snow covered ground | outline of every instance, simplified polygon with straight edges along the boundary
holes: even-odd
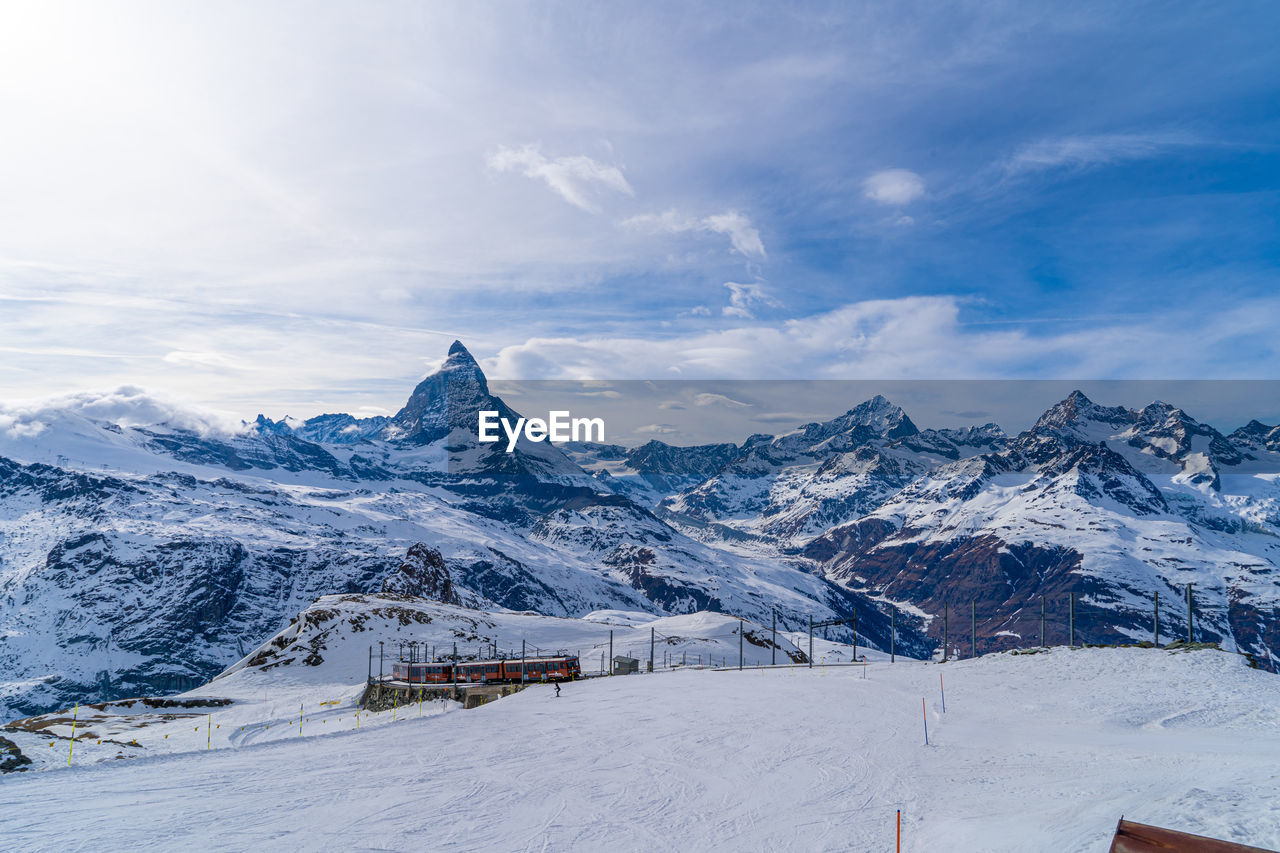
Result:
[[[417,642],[424,653],[450,654],[455,646],[464,660],[484,655],[492,642],[507,656],[519,655],[523,642],[529,656],[564,651],[581,656],[583,673],[592,674],[606,670],[612,634],[614,654],[649,659],[651,635],[656,670],[687,666],[738,666],[740,649],[746,666],[804,660],[799,651],[808,635],[779,633],[775,657],[770,628],[723,614],[706,612],[666,617],[626,611],[598,611],[581,620],[530,613],[486,612],[422,599],[351,594],[322,597],[269,640],[207,684],[177,696],[86,705],[16,721],[0,732],[32,761],[31,769],[66,769],[69,751],[74,765],[217,748],[324,734],[439,713],[455,703],[417,705],[387,714],[355,713],[367,672],[391,674],[401,640]],[[837,663],[851,660],[852,648],[817,637],[814,645],[815,661]],[[386,637],[385,662],[377,661],[378,639]],[[747,629],[740,645],[739,626]],[[73,723],[76,745],[70,749]]]
[[[903,810],[903,850],[1095,851],[1104,849],[1119,817],[1267,847],[1280,847],[1280,678],[1245,667],[1241,657],[1223,652],[1060,648],[1034,655],[997,655],[946,664],[873,661],[870,666],[733,671],[692,670],[594,680],[567,685],[561,698],[542,685],[468,712],[440,704],[428,714],[367,715],[360,731],[222,744],[222,748],[0,777],[0,847],[7,849],[175,849],[720,850],[893,850],[895,810]]]

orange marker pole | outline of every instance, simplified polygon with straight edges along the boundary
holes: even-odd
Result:
[[[922,696],[922,716],[924,723],[925,745],[929,745],[927,733],[927,715],[925,699]]]
[[[901,811],[897,809],[897,814],[896,821],[897,825],[896,834],[896,847],[897,853],[900,853],[901,849]]]
[[[945,713],[946,712],[945,705],[945,688],[943,684],[943,677],[941,673],[939,675],[940,682],[940,686],[942,705],[942,712]]]

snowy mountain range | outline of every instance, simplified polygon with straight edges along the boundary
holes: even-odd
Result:
[[[887,649],[890,607],[896,608],[897,652],[927,656],[941,644],[944,608],[972,603],[982,650],[1029,643],[1038,635],[1039,595],[1050,597],[1054,630],[1064,631],[1063,596],[1077,592],[1077,631],[1090,643],[1150,638],[1150,596],[1160,591],[1166,639],[1186,629],[1179,599],[1185,582],[1195,584],[1197,635],[1271,664],[1280,647],[1280,430],[1255,421],[1226,436],[1164,402],[1137,409],[1099,407],[1077,392],[1049,410],[1027,432],[1011,437],[993,423],[962,430],[919,429],[901,408],[878,396],[836,418],[742,442],[697,446],[518,443],[515,453],[476,440],[476,410],[491,409],[515,418],[462,344],[454,343],[443,366],[419,384],[396,416],[363,419],[336,413],[301,422],[260,417],[235,429],[163,408],[136,392],[0,413],[0,718],[31,714],[92,697],[97,700],[191,688],[234,663],[323,595],[386,593],[430,598],[454,605],[576,618],[598,610],[638,611],[663,616],[713,610],[798,629],[808,621],[858,617],[861,642]],[[951,627],[952,648],[965,631]]]
[[[515,414],[491,393],[477,362],[457,343],[440,369],[417,386],[402,410],[390,420],[323,416],[296,426],[261,417],[235,431],[172,413],[156,424],[157,405],[129,395],[110,406],[83,403],[6,412],[0,431],[0,718],[31,714],[80,700],[162,693],[202,685],[324,594],[410,592],[483,607],[571,617],[609,608],[664,615],[713,610],[768,621],[776,610],[782,627],[861,613],[860,634],[887,644],[889,624],[868,599],[810,569],[803,556],[743,556],[696,541],[584,470],[552,444],[520,441],[514,454],[475,439],[476,408]],[[926,654],[929,641],[905,623],[899,625],[901,651]]]

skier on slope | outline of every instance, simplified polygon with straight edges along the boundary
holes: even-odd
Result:
[[[556,698],[559,698],[561,692],[561,688],[558,682],[555,685],[555,694]]]

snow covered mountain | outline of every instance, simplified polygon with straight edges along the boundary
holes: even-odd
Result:
[[[583,444],[569,444],[563,449],[584,469],[593,472],[602,482],[602,487],[627,496],[646,506],[654,507],[667,496],[698,485],[712,476],[739,454],[739,447],[731,442],[693,446],[674,446],[658,440],[651,440],[641,446],[629,449],[619,445]]]
[[[1185,583],[1192,583],[1196,638],[1249,652],[1271,669],[1280,647],[1280,459],[1263,445],[1238,443],[1171,406],[1157,401],[1140,410],[1099,407],[1078,391],[1046,412],[1031,429],[1011,441],[1006,449],[942,465],[920,477],[862,518],[830,529],[804,546],[803,553],[822,564],[829,578],[939,616],[947,605],[963,605],[964,627],[951,632],[952,644],[968,650],[975,614],[981,652],[1039,637],[1041,595],[1050,601],[1053,638],[1060,642],[1068,629],[1067,597],[1076,592],[1075,624],[1079,641],[1106,642],[1152,639],[1155,593],[1163,600],[1163,640],[1186,635]],[[939,638],[944,626],[935,618],[929,633]],[[1249,435],[1266,434],[1260,424]]]
[[[918,430],[901,408],[878,395],[830,421],[809,424],[779,436],[754,436],[743,445],[737,456],[704,482],[660,502],[659,513],[682,526],[705,530],[731,540],[751,539],[781,545],[800,545],[832,526],[860,517],[938,464],[1003,446],[1005,435],[995,424],[967,430]]]
[[[236,427],[157,403],[131,388],[99,399],[84,395],[55,404],[0,412],[0,717],[34,713],[83,699],[162,693],[203,683],[323,595],[392,592],[474,607],[572,617],[609,609],[672,615],[711,610],[798,628],[807,621],[858,616],[862,643],[887,648],[890,605],[897,607],[898,651],[926,655],[943,640],[946,607],[973,602],[984,650],[1038,639],[1040,595],[1048,596],[1051,631],[1065,632],[1065,595],[1076,592],[1079,639],[1109,641],[1149,638],[1151,596],[1161,593],[1165,639],[1186,629],[1180,598],[1186,582],[1195,584],[1198,637],[1250,652],[1269,668],[1280,651],[1280,453],[1276,429],[1255,421],[1226,436],[1171,405],[1102,408],[1075,392],[1014,439],[992,424],[961,430],[922,430],[895,404],[876,396],[834,419],[733,445],[558,446],[521,439],[514,453],[476,440],[475,411],[483,407],[514,417],[464,346],[455,343],[441,369],[421,382],[395,417],[366,419],[326,414],[303,423],[262,417]]]
[[[28,714],[80,700],[163,693],[203,683],[324,594],[397,591],[490,608],[575,616],[609,608],[672,615],[709,609],[765,620],[776,610],[784,627],[860,612],[863,641],[887,644],[888,620],[865,598],[815,572],[799,557],[733,554],[687,537],[623,495],[612,492],[552,444],[520,441],[514,453],[475,440],[475,408],[515,414],[489,391],[484,375],[465,347],[456,342],[442,368],[419,384],[396,417],[376,423],[323,416],[298,426],[261,418],[237,430],[162,410],[133,392],[109,407],[87,402],[6,413],[0,424],[0,708],[0,717]],[[926,653],[927,642],[900,619],[900,650]],[[324,444],[307,438],[337,432],[342,440]]]
[[[1046,626],[1051,638],[1067,639],[1069,595],[1077,593],[1076,638],[1091,642],[1146,640],[1154,635],[1154,594],[1162,597],[1162,639],[1186,636],[1185,584],[1192,583],[1197,637],[1249,652],[1271,669],[1280,655],[1280,429],[1253,421],[1228,436],[1159,400],[1139,409],[1099,406],[1077,391],[1044,412],[1029,431],[1011,439],[994,423],[962,430],[918,430],[901,409],[879,396],[828,422],[810,424],[780,436],[752,436],[712,477],[656,501],[656,514],[693,537],[743,553],[801,554],[817,563],[831,580],[927,617],[929,636],[967,651],[976,633],[980,651],[1039,642],[1041,595],[1046,597]],[[947,625],[963,608],[963,624]]]

